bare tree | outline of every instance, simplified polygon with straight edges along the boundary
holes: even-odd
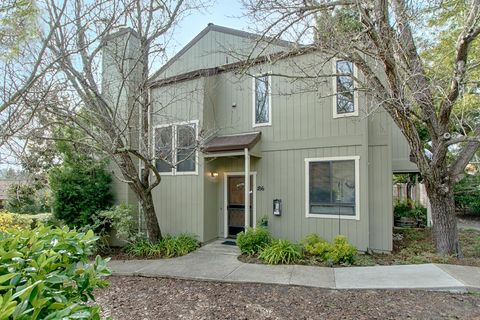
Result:
[[[244,4],[248,14],[256,23],[265,40],[267,35],[275,39],[283,38],[298,43],[291,49],[298,52],[313,51],[321,52],[326,60],[337,58],[353,62],[362,74],[356,80],[358,84],[357,90],[362,90],[387,112],[406,138],[411,150],[411,155],[423,178],[432,207],[432,214],[437,252],[444,254],[459,253],[459,247],[453,193],[454,186],[464,175],[465,168],[479,147],[480,125],[477,121],[471,130],[456,130],[456,118],[452,110],[461,96],[467,75],[480,67],[479,61],[471,61],[472,52],[478,49],[478,37],[480,33],[480,0],[457,1],[464,10],[456,15],[461,17],[455,21],[458,31],[450,49],[453,53],[449,76],[439,81],[430,75],[436,70],[428,70],[422,59],[422,46],[427,34],[430,38],[440,30],[429,28],[425,22],[437,12],[451,10],[446,2],[437,1],[367,0],[245,0]],[[333,77],[339,74],[310,75],[306,69],[305,77]],[[428,137],[426,142],[420,137],[418,129],[425,129]],[[284,57],[292,52],[286,52],[276,57]]]
[[[206,6],[207,0],[101,0],[91,1],[41,0],[36,2],[39,12],[41,28],[37,41],[41,55],[29,53],[36,58],[31,66],[36,72],[30,71],[22,81],[10,81],[17,87],[0,106],[1,120],[11,129],[3,133],[4,140],[17,145],[19,152],[33,139],[53,139],[45,128],[57,125],[70,125],[84,132],[88,141],[75,141],[87,144],[111,160],[113,171],[119,174],[118,178],[129,186],[136,196],[145,216],[148,238],[154,242],[162,237],[153,201],[152,190],[161,183],[161,175],[156,165],[156,161],[163,161],[173,167],[180,162],[155,148],[152,138],[152,110],[149,98],[151,71],[162,63],[174,29],[183,17]],[[186,139],[193,145],[188,148],[189,152],[195,152],[198,143],[196,135],[194,139]],[[14,75],[16,65],[12,64],[9,74]],[[42,121],[34,121],[41,112]],[[20,117],[24,121],[17,127]],[[42,101],[35,105],[32,101]]]

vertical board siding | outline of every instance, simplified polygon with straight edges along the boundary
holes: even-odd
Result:
[[[250,39],[240,36],[211,30],[200,39],[195,45],[191,47],[173,62],[163,73],[158,75],[157,79],[165,78],[199,69],[210,68],[226,64],[228,58],[228,63],[233,63],[251,54],[255,56],[261,52],[262,48],[255,48],[258,44],[255,39]],[[275,52],[284,49],[282,47],[271,45],[266,52]]]
[[[257,186],[264,186],[264,191],[256,191],[257,220],[266,214],[269,218],[269,228],[275,237],[299,241],[310,233],[316,233],[330,241],[339,233],[347,236],[349,240],[361,250],[371,249],[391,251],[391,153],[390,142],[391,134],[389,124],[385,125],[385,114],[379,113],[378,117],[371,120],[365,117],[368,102],[363,96],[359,97],[360,116],[332,119],[332,79],[313,84],[307,80],[294,82],[288,77],[272,76],[272,126],[252,127],[253,106],[252,77],[231,72],[225,72],[214,76],[187,81],[161,88],[155,88],[151,93],[155,124],[168,123],[184,120],[198,119],[203,133],[229,134],[261,130],[261,158],[251,157],[251,171],[257,171]],[[224,237],[224,173],[229,172],[244,172],[244,158],[240,156],[234,157],[199,159],[199,174],[190,176],[164,176],[161,185],[155,189],[154,196],[161,227],[165,233],[189,232],[197,234],[202,242],[217,237]],[[305,218],[305,158],[360,155],[360,220],[333,219],[329,218]],[[181,59],[167,69],[172,74],[194,67],[216,66],[224,63],[225,52],[209,53],[219,42],[228,43],[229,35],[209,33],[195,46],[189,49]],[[315,61],[316,72],[332,70],[331,62],[318,63],[322,57],[316,54],[308,54],[295,58],[295,62],[283,60],[274,65],[260,65],[249,71],[252,75],[267,72],[293,74]],[[275,198],[282,199],[283,216],[275,217],[272,213],[272,203]],[[214,179],[209,176],[209,171],[217,171],[219,175]],[[174,99],[179,95],[184,95],[183,99]]]
[[[299,241],[310,233],[316,233],[328,240],[332,240],[339,232],[344,235],[361,250],[366,250],[369,246],[369,230],[368,207],[366,190],[367,178],[366,170],[360,170],[360,192],[361,196],[360,207],[360,221],[340,219],[340,231],[338,227],[338,219],[320,218],[305,218],[305,211],[305,158],[349,155],[362,155],[362,147],[353,146],[340,148],[325,148],[263,152],[262,158],[255,161],[255,170],[257,174],[257,186],[263,186],[265,191],[257,191],[257,219],[264,215],[269,217],[269,228],[275,237]],[[272,215],[272,205],[275,198],[282,199],[282,216],[278,217]],[[240,160],[232,171],[243,171],[243,165]],[[362,169],[365,160],[361,156],[360,163]],[[223,191],[217,194],[223,199]],[[217,168],[223,167],[219,162]]]
[[[371,146],[369,149],[370,169],[369,184],[370,220],[370,249],[382,251],[392,251],[392,229],[393,225],[392,192],[391,193],[392,178],[392,174],[383,174],[391,171],[391,158],[390,151],[388,146]]]
[[[223,231],[223,225],[219,225],[218,217],[220,210],[218,206],[217,191],[217,185],[219,180],[222,179],[220,175],[215,178],[210,176],[211,171],[219,171],[212,163],[213,162],[205,161],[204,182],[204,216],[203,223],[204,233],[203,241],[208,241],[218,237],[220,227]]]
[[[203,158],[200,154],[197,164],[199,174],[170,176],[163,174],[161,184],[153,190],[154,203],[161,229],[164,234],[192,233],[199,237],[199,241],[204,241],[204,191],[204,169]],[[200,131],[203,120],[204,79],[197,79],[172,86],[168,86],[156,89],[151,92],[152,112],[152,120],[153,126],[158,125],[186,121],[199,120]]]

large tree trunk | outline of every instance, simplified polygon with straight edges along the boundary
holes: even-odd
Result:
[[[432,209],[433,231],[437,252],[443,255],[460,254],[460,250],[458,238],[457,222],[455,214],[455,205],[453,192],[453,188],[448,188],[448,190],[443,190],[437,187],[440,183],[433,186],[430,184],[426,183],[426,189]]]
[[[144,198],[141,202],[141,204],[145,217],[148,238],[150,242],[156,242],[162,239],[162,236],[154,206],[153,197],[151,192],[145,194]]]

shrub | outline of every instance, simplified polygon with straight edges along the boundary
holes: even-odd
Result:
[[[261,253],[260,252],[259,258],[269,264],[293,264],[297,262],[302,258],[302,254],[300,248],[297,244],[292,243],[287,240],[283,240],[275,240],[265,247]]]
[[[259,253],[263,248],[271,242],[271,234],[267,229],[263,228],[252,228],[248,227],[245,232],[240,232],[237,236],[236,242],[240,250],[243,254],[252,255]]]
[[[92,229],[100,237],[100,241],[97,242],[98,249],[101,251],[109,246],[110,234],[111,229],[115,230],[118,239],[131,243],[135,242],[138,238],[138,234],[135,228],[135,224],[132,207],[125,204],[120,204],[109,209],[100,211],[92,216],[93,223],[79,228],[79,230],[85,230]]]
[[[65,162],[62,166],[54,168],[49,172],[49,179],[53,200],[52,207],[55,217],[62,220],[70,227],[80,227],[94,224],[93,216],[98,212],[109,208],[113,202],[113,197],[111,191],[111,183],[112,179],[104,163],[100,163],[92,159],[81,159],[83,160],[69,161]]]
[[[475,175],[467,175],[455,185],[454,190],[455,203],[456,207],[464,213],[469,213],[473,214],[480,215],[480,173]]]
[[[325,256],[327,261],[333,264],[343,264],[350,265],[354,263],[354,260],[357,253],[357,248],[349,243],[346,237],[342,235],[337,235],[334,239],[326,256]]]
[[[324,261],[326,258],[327,253],[331,250],[331,245],[325,240],[316,234],[311,234],[306,236],[306,237],[302,242],[303,247],[305,251],[309,254],[319,258]]]
[[[165,236],[163,239],[156,243],[152,243],[146,240],[139,240],[125,247],[124,250],[129,255],[137,257],[147,257],[151,258],[158,257],[175,257],[182,256],[194,251],[199,247],[199,243],[194,236],[187,234],[181,234],[177,236]]]
[[[34,221],[29,216],[25,215],[21,215],[12,213],[5,210],[0,210],[0,232],[30,229]]]
[[[24,230],[5,233],[0,232],[0,319],[100,319],[99,307],[88,303],[93,298],[93,289],[106,287],[107,282],[102,278],[110,274],[105,261],[98,257],[92,263],[88,263],[88,256],[92,253],[91,248],[96,239],[91,231],[84,233],[78,233],[65,227],[63,229],[40,226],[32,230]]]
[[[395,202],[394,209],[394,215],[395,219],[399,219],[403,217],[407,217],[414,218],[417,222],[418,225],[422,226],[426,226],[427,220],[427,209],[420,204],[419,202],[415,202],[410,200],[400,200]]]

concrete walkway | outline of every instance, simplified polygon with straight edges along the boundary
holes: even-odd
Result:
[[[480,268],[462,266],[430,264],[414,265],[335,268],[294,265],[272,265],[250,264],[241,262],[236,258],[240,253],[236,246],[220,244],[224,240],[219,240],[204,246],[192,253],[179,258],[155,260],[116,260],[108,262],[114,275],[131,275],[169,277],[185,279],[225,281],[230,282],[263,283],[297,285],[337,289],[424,289],[458,291],[475,290],[480,290]]]

